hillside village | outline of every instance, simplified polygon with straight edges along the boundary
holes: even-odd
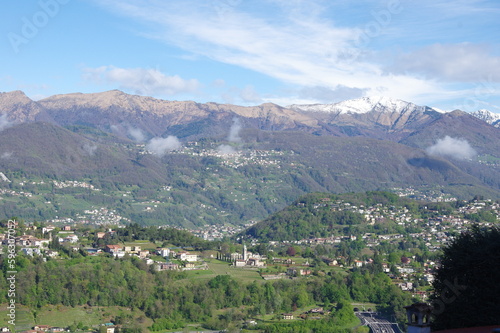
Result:
[[[209,254],[175,247],[143,248],[139,245],[109,243],[118,228],[124,228],[111,217],[108,223],[96,223],[97,229],[84,228],[79,223],[61,224],[68,221],[49,221],[49,223],[27,224],[21,234],[13,238],[6,232],[0,233],[0,240],[3,245],[14,244],[19,248],[19,252],[27,256],[41,256],[44,260],[63,259],[68,257],[67,251],[77,251],[89,256],[107,255],[119,258],[126,256],[135,256],[158,271],[167,270],[207,270],[207,260],[216,259],[226,261],[231,266],[241,269],[258,269],[264,279],[296,278],[327,271],[332,267],[350,269],[372,264],[374,260],[373,253],[379,249],[382,244],[392,244],[398,246],[408,238],[423,241],[427,249],[420,249],[432,254],[437,251],[458,233],[468,228],[475,222],[464,217],[474,218],[480,212],[485,210],[494,215],[495,220],[479,222],[488,227],[500,218],[500,203],[489,200],[473,200],[464,204],[455,211],[446,215],[436,215],[429,218],[417,218],[406,208],[377,204],[373,206],[356,206],[342,200],[335,201],[325,198],[321,203],[314,205],[314,209],[328,208],[334,210],[341,210],[361,213],[369,226],[392,221],[402,228],[414,232],[384,234],[383,231],[358,235],[334,235],[330,237],[283,241],[270,241],[267,245],[268,251],[265,255],[248,251],[246,244],[239,251],[224,254],[220,251],[213,251]],[[381,262],[384,271],[403,289],[425,297],[424,289],[417,287],[433,281],[432,271],[436,263],[432,257],[416,263],[416,255],[394,259],[388,257]],[[358,257],[353,257],[320,255],[315,257],[324,263],[319,266],[317,261],[279,250],[294,247],[305,249],[329,246],[334,248],[343,245],[351,246],[352,242],[362,242],[364,249]],[[233,235],[241,231],[244,227],[211,226],[207,228],[195,230],[193,234],[208,240],[212,240]],[[259,246],[259,240],[251,240],[248,245],[254,248]]]

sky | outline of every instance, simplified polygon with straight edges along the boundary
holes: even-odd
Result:
[[[0,92],[23,90],[31,99],[38,100],[54,95],[78,92],[93,93],[116,89],[132,94],[145,95],[168,100],[188,100],[246,105],[257,105],[270,102],[285,106],[292,104],[332,103],[365,96],[386,96],[446,110],[476,111],[481,108],[500,113],[500,1],[472,0],[383,0],[127,0],[29,0],[25,1],[4,1],[0,13]]]

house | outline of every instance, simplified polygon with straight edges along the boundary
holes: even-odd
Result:
[[[63,226],[62,230],[65,231],[71,231],[71,226],[67,225],[66,225],[64,226]]]
[[[286,320],[292,320],[294,319],[294,315],[289,313],[285,313],[287,314],[283,314],[283,319]]]
[[[260,267],[264,267],[266,263],[257,258],[249,258],[246,264],[247,266]]]
[[[169,257],[170,255],[170,249],[168,248],[157,248],[156,253],[157,251],[157,254],[163,257]]]
[[[61,327],[52,327],[50,331],[50,332],[55,333],[62,332],[66,332],[66,329]]]
[[[45,253],[45,255],[51,258],[54,258],[58,256],[59,255],[58,251],[48,250]]]
[[[338,260],[329,258],[324,258],[323,261],[329,266],[337,266],[338,264]]]
[[[118,245],[106,245],[105,250],[105,252],[111,253],[115,253],[122,250],[122,247]]]
[[[295,267],[292,267],[287,269],[287,273],[286,274],[290,276],[304,276],[312,274],[312,271],[308,269],[304,269]]]
[[[238,259],[234,261],[234,266],[237,267],[242,267],[246,266],[246,261],[242,259]]]
[[[30,256],[34,256],[35,254],[37,255],[41,255],[41,253],[40,249],[36,248],[22,248],[21,250],[25,255]]]
[[[75,243],[78,242],[79,238],[75,234],[71,234],[67,236],[63,239],[63,242]]]
[[[97,232],[96,236],[97,236],[98,239],[103,239],[105,237],[106,233],[104,232]]]
[[[51,226],[47,226],[42,228],[42,232],[43,234],[48,233],[56,229],[55,228],[53,225],[49,225]]]
[[[37,325],[33,327],[34,330],[39,331],[48,332],[52,327],[48,325]]]
[[[177,258],[180,260],[184,261],[193,262],[198,261],[198,255],[194,254],[190,254],[187,252],[183,251],[177,253]]]
[[[113,254],[114,256],[119,258],[124,257],[125,253],[125,252],[121,246],[117,245],[106,245],[105,249],[105,253],[106,252]]]
[[[178,264],[170,263],[160,263],[154,266],[157,271],[172,270],[177,270],[179,269],[179,265]]]

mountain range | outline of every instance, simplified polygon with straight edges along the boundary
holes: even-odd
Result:
[[[208,205],[229,214],[198,218],[207,212],[202,209],[183,219],[194,225],[206,223],[242,223],[250,219],[260,219],[295,200],[301,194],[317,191],[337,193],[406,187],[435,190],[464,199],[477,195],[500,198],[500,115],[485,110],[469,113],[458,110],[449,112],[385,97],[366,97],[333,104],[295,105],[284,107],[270,103],[249,107],[225,104],[159,100],[151,97],[131,95],[114,90],[101,93],[87,94],[77,93],[52,96],[35,102],[20,91],[0,93],[0,170],[9,176],[13,173],[56,179],[92,179],[96,186],[112,189],[137,184],[152,191],[166,185],[183,194],[172,201],[167,209],[178,209],[185,199],[201,206]],[[244,195],[246,201],[234,201],[231,196],[237,193]]]

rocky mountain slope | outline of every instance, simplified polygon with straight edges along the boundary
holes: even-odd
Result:
[[[470,113],[474,116],[494,126],[495,127],[500,128],[500,114],[496,113],[494,113],[485,109],[483,109]]]
[[[245,222],[251,219],[260,219],[289,203],[301,194],[317,191],[336,193],[407,187],[437,191],[461,198],[469,198],[477,194],[495,198],[500,197],[500,130],[492,120],[495,116],[485,112],[474,114],[457,111],[444,113],[432,108],[386,98],[366,98],[328,105],[282,107],[274,104],[246,107],[224,104],[169,101],[126,94],[117,90],[100,93],[58,95],[34,102],[21,92],[0,93],[0,171],[11,177],[16,176],[71,180],[84,179],[99,188],[110,190],[139,186],[142,200],[171,200],[153,216],[173,216],[181,220],[171,223],[197,225],[205,223]],[[156,137],[175,137],[176,147],[155,155],[151,144],[161,149],[166,142],[151,140]],[[152,217],[141,211],[123,206],[124,214],[152,224]],[[199,208],[185,211],[188,202]],[[12,200],[7,211],[16,211]],[[115,200],[104,196],[98,200]],[[199,207],[212,207],[213,211]],[[172,191],[165,194],[165,187]]]

